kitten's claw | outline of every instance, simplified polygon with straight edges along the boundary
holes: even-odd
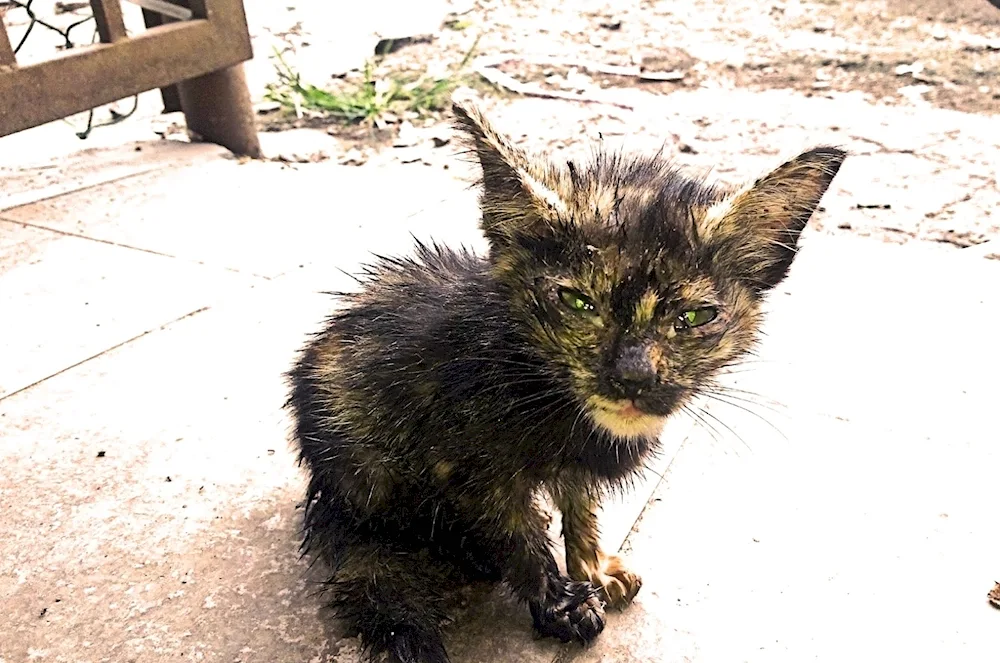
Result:
[[[597,550],[591,559],[596,560],[585,564],[579,560],[569,560],[571,565],[571,577],[577,580],[588,580],[598,589],[599,595],[606,604],[615,609],[623,609],[632,602],[642,585],[641,577],[627,568],[623,559],[616,555],[609,555]]]
[[[530,606],[535,628],[543,635],[557,638],[563,642],[574,640],[586,644],[595,639],[603,630],[605,623],[603,603],[597,595],[595,588],[591,583],[570,581],[566,584],[559,596],[547,604],[533,603]]]

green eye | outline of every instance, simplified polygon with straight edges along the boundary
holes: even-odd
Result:
[[[679,329],[683,329],[697,327],[709,323],[716,319],[717,315],[717,309],[709,306],[683,312],[678,318],[675,327]]]
[[[588,315],[597,315],[596,310],[596,306],[592,300],[578,291],[567,288],[562,288],[557,292],[562,303],[572,311]]]

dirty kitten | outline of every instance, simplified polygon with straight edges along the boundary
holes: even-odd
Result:
[[[748,186],[727,189],[687,179],[663,159],[597,152],[589,164],[552,163],[517,150],[473,105],[454,106],[457,122],[482,166],[481,227],[491,245],[487,257],[437,246],[417,245],[414,258],[383,258],[369,268],[364,285],[306,346],[289,376],[296,438],[310,473],[304,547],[332,568],[329,588],[335,613],[358,631],[366,654],[404,663],[447,663],[441,631],[455,587],[476,580],[500,581],[529,608],[535,628],[543,635],[589,643],[604,629],[604,606],[625,607],[640,589],[640,578],[621,558],[599,548],[596,511],[602,497],[642,470],[667,419],[754,345],[762,297],[784,278],[794,258],[800,235],[846,155],[828,146],[806,152]],[[538,496],[546,490],[562,513],[568,576],[557,567]]]

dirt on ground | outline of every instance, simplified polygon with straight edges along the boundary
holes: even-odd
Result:
[[[662,145],[680,162],[731,181],[757,175],[790,150],[822,142],[843,145],[856,155],[841,179],[844,200],[835,217],[819,215],[813,226],[829,232],[870,235],[895,243],[920,238],[962,248],[1000,237],[1000,192],[996,183],[1000,138],[1000,9],[983,0],[916,2],[900,0],[837,2],[830,0],[695,0],[687,2],[525,1],[453,0],[434,34],[402,43],[376,61],[378,76],[413,75],[428,71],[449,71],[478,95],[522,147],[558,154],[587,149],[596,141],[615,142],[631,148]],[[455,163],[442,128],[449,115],[443,111],[392,118],[380,128],[330,126],[332,156],[344,163],[375,165],[385,159],[445,167]],[[310,45],[329,34],[316,21],[302,20],[288,32],[272,31],[300,62],[308,62]],[[316,124],[315,118],[297,121],[273,114],[262,123],[271,129]],[[359,72],[331,72],[327,84],[356,80]]]
[[[474,47],[477,54],[502,56],[498,68],[516,79],[551,91],[584,93],[592,88],[609,89],[637,88],[652,94],[669,94],[677,89],[705,87],[760,89],[789,88],[811,95],[859,90],[872,103],[909,105],[927,103],[942,108],[989,114],[1000,113],[1000,9],[983,0],[872,0],[856,2],[832,0],[757,0],[672,2],[647,0],[627,3],[534,1],[492,2],[451,2],[452,9],[436,34],[404,46],[384,56],[383,67],[390,70],[440,69],[462,60]],[[586,70],[583,62],[608,68],[638,67],[640,75]]]
[[[630,148],[662,145],[682,163],[732,181],[758,174],[790,151],[823,142],[844,146],[856,155],[841,178],[847,207],[835,218],[817,218],[816,227],[901,241],[919,237],[963,248],[1000,238],[1000,190],[997,185],[1000,136],[1000,9],[986,0],[764,0],[632,0],[622,3],[605,0],[384,0],[363,6],[337,5],[316,0],[245,0],[255,57],[246,67],[267,153],[277,160],[304,163],[329,159],[373,169],[388,161],[456,168],[446,105],[380,115],[377,122],[346,124],[315,113],[291,114],[267,99],[267,86],[278,80],[278,52],[302,83],[326,89],[358,88],[368,74],[385,83],[438,73],[476,94],[520,145],[556,154],[587,149],[596,141],[616,142]],[[8,26],[24,26],[22,13],[0,0]],[[182,121],[174,127],[157,118],[163,136],[184,132]],[[82,6],[60,18],[69,22],[90,9]]]

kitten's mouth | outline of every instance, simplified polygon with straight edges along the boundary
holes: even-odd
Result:
[[[595,408],[628,420],[635,419],[647,416],[656,416],[645,409],[635,400],[631,399],[617,400],[596,397],[591,399],[591,405]]]
[[[635,401],[627,400],[616,409],[610,410],[624,419],[631,420],[643,416],[647,414],[636,405]]]
[[[590,416],[594,423],[620,438],[655,437],[662,428],[666,417],[648,412],[633,400],[614,400],[592,395],[588,400],[590,407]]]

